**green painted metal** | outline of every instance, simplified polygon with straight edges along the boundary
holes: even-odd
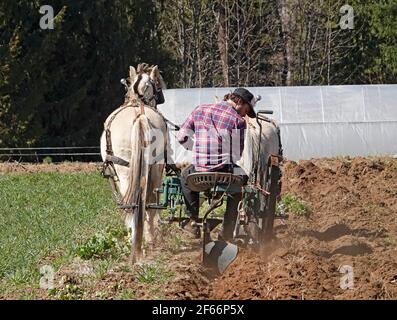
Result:
[[[163,182],[162,188],[157,191],[161,194],[161,199],[159,204],[159,208],[163,209],[167,209],[174,213],[176,212],[177,206],[183,204],[183,195],[179,178],[175,176],[171,176],[166,178]]]

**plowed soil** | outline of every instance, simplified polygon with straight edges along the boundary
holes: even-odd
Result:
[[[327,159],[286,163],[284,167],[283,191],[297,195],[310,206],[312,213],[309,218],[291,215],[286,225],[276,224],[276,239],[266,254],[261,256],[248,251],[243,252],[222,277],[213,282],[205,298],[218,299],[397,299],[397,161],[391,158],[375,159],[357,158],[345,159]]]

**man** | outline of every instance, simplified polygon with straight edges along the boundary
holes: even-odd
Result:
[[[244,117],[248,116],[252,118],[256,118],[254,107],[256,100],[253,94],[245,88],[237,88],[234,92],[225,96],[223,101],[219,103],[197,106],[181,127],[177,137],[179,142],[187,149],[193,151],[193,163],[194,169],[189,172],[231,172],[235,174],[243,174],[241,169],[234,162],[240,159],[244,146],[245,131],[247,127]],[[200,237],[200,229],[197,223],[199,212],[199,193],[193,191],[188,188],[185,180],[186,175],[181,178],[182,190],[184,195],[187,214],[190,219],[183,224],[184,229],[191,232],[198,238]],[[233,236],[234,227],[237,216],[238,204],[241,199],[241,193],[228,195],[227,205],[223,224],[223,228],[219,237],[229,241]]]

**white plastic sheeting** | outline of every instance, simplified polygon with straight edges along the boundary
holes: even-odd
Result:
[[[270,109],[274,111],[273,118],[280,124],[284,155],[289,159],[296,160],[322,157],[384,155],[397,155],[397,85],[358,85],[356,86],[324,86],[302,87],[252,87],[248,89],[256,95],[261,95],[262,99],[257,105],[256,110]],[[177,124],[182,124],[186,118],[195,107],[201,104],[215,102],[215,96],[221,98],[235,88],[202,88],[200,89],[169,89],[164,92],[166,103],[158,107],[168,119]]]

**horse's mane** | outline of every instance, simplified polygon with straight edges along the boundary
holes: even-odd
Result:
[[[150,74],[156,66],[154,65],[149,66],[147,63],[142,63],[137,65],[137,73],[140,74],[147,73],[145,74]],[[161,74],[161,73],[160,69],[158,73],[159,78],[157,79],[159,83],[158,84],[161,88],[162,89],[166,89],[166,85],[163,78]]]
[[[150,66],[146,63],[140,63],[142,64],[138,64],[137,69],[136,69],[138,74],[145,73],[150,74],[153,69],[156,66],[152,65]]]

